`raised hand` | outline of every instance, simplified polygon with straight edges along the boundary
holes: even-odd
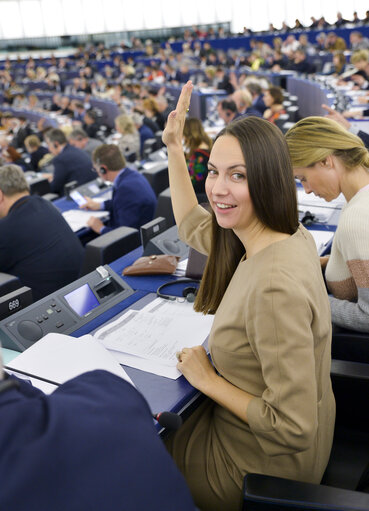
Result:
[[[177,103],[176,109],[169,114],[166,126],[162,136],[162,141],[169,149],[172,147],[182,148],[183,130],[186,116],[190,103],[191,94],[193,89],[193,85],[191,81],[188,81],[183,87]]]

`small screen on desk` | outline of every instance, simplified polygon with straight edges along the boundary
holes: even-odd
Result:
[[[92,291],[89,285],[87,283],[82,286],[64,296],[65,299],[71,308],[80,316],[84,316],[90,312],[93,309],[100,305],[98,300]]]

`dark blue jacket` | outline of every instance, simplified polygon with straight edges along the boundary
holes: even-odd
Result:
[[[256,109],[262,114],[263,114],[267,107],[266,106],[263,99],[263,95],[261,94],[253,101],[253,105],[252,106]]]
[[[116,376],[104,371],[93,371],[80,376],[62,385],[50,395],[46,395],[25,382],[20,381],[20,389],[12,389],[0,395],[0,414],[2,418],[0,432],[0,509],[12,511],[144,511],[194,511],[194,505],[184,480],[156,432],[148,405],[143,397],[133,386]]]
[[[59,155],[53,158],[52,163],[54,167],[54,175],[53,180],[50,184],[51,192],[63,195],[63,190],[66,183],[76,180],[79,185],[83,184],[96,178],[96,174],[93,170],[92,166],[92,162],[89,156],[83,151],[68,144],[67,144]]]
[[[84,252],[81,244],[60,213],[53,204],[38,196],[34,195],[23,197],[13,204],[6,217],[0,219],[0,271],[17,276],[24,285],[32,288],[34,301],[39,299],[64,286],[78,278]]]
[[[156,198],[155,194],[146,178],[137,171],[125,167],[124,172],[119,175],[114,183],[113,194],[112,200],[105,201],[104,206],[105,210],[110,212],[110,220],[106,227],[102,228],[101,235],[120,226],[126,226],[138,229],[144,224],[152,220],[155,212],[156,204]]]
[[[364,143],[367,149],[369,149],[369,133],[363,132],[365,131],[360,130],[357,135],[359,136]]]
[[[143,125],[138,129],[140,137],[140,151],[141,157],[143,156],[143,152],[144,142],[149,139],[151,138],[155,138],[154,132],[147,126],[145,124],[141,124]]]

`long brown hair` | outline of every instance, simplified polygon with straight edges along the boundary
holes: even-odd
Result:
[[[208,146],[209,152],[212,146],[212,141],[205,131],[201,122],[198,118],[186,118],[184,126],[183,135],[187,146],[189,150],[187,154],[187,158],[191,157],[194,152],[199,148],[201,144],[205,143]]]
[[[218,134],[217,138],[226,135],[235,137],[240,144],[246,166],[247,178],[250,196],[256,216],[261,223],[273,231],[292,235],[298,229],[298,219],[296,190],[294,178],[286,142],[280,130],[266,120],[251,116],[231,123]],[[211,248],[204,274],[195,303],[195,310],[205,313],[215,313],[220,303],[230,281],[245,251],[243,245],[232,229],[225,229],[219,226],[214,213],[212,213],[212,231]]]

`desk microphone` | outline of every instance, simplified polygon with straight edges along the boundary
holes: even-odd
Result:
[[[172,430],[177,430],[181,427],[182,423],[182,418],[178,415],[177,414],[172,412],[165,411],[157,414],[152,414],[153,418],[163,427]]]

